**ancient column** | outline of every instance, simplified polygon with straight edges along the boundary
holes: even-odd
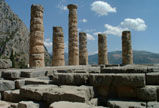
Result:
[[[30,67],[43,67],[45,66],[44,61],[44,34],[43,19],[43,7],[40,5],[32,5],[31,8],[31,14],[30,29]]]
[[[52,65],[55,66],[61,66],[65,65],[64,54],[64,36],[62,27],[53,27],[53,54]]]
[[[106,35],[104,34],[98,34],[98,62],[99,66],[101,64],[108,64],[108,60],[107,51],[107,42]]]
[[[78,38],[77,23],[77,6],[73,4],[71,4],[67,6],[69,10],[69,44],[68,42],[69,51],[68,60],[69,58],[68,63],[70,65],[79,65],[79,57],[78,42]]]
[[[133,55],[131,43],[131,32],[129,31],[123,31],[122,34],[122,64],[133,64]]]
[[[79,65],[88,65],[88,58],[87,45],[87,37],[86,33],[82,32],[80,32],[79,35]]]

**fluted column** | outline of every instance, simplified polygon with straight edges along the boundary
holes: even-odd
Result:
[[[131,42],[131,32],[129,31],[123,31],[122,34],[122,64],[133,64],[133,54]]]
[[[79,35],[79,65],[88,65],[88,58],[87,45],[87,37],[86,33],[82,32],[80,32]]]
[[[77,6],[73,4],[71,4],[67,6],[69,10],[69,44],[68,42],[69,46],[68,44],[69,48],[69,53],[68,57],[69,55],[68,60],[69,58],[68,63],[70,65],[79,65],[79,57],[78,42],[78,38],[77,23]]]
[[[61,66],[65,65],[64,52],[64,36],[62,27],[53,27],[53,54],[52,65],[55,66]]]
[[[44,34],[43,19],[43,7],[40,5],[32,5],[31,8],[31,13],[30,28],[30,67],[43,67],[45,66],[44,61]]]
[[[108,60],[107,49],[107,42],[106,35],[104,34],[98,34],[98,62],[99,66],[101,64],[108,64]]]

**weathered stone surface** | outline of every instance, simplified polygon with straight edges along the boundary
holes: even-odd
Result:
[[[27,85],[34,84],[48,84],[52,81],[48,80],[44,80],[36,78],[27,78],[22,80],[25,80],[25,84]]]
[[[21,71],[21,77],[27,78],[31,78],[40,77],[47,76],[45,75],[49,72],[47,70],[40,68],[36,69],[32,69],[24,70]]]
[[[123,31],[122,34],[122,64],[125,64],[123,65],[128,64],[133,64],[133,54],[131,42],[131,32],[129,31]]]
[[[121,86],[136,87],[141,87],[145,86],[145,75],[143,74],[91,74],[89,78],[89,82],[91,85],[98,86],[118,86],[116,87]]]
[[[4,91],[14,89],[15,87],[15,82],[14,81],[4,80],[0,80],[0,91]]]
[[[114,108],[146,108],[146,102],[142,102],[132,101],[124,101],[120,100],[122,101],[113,100],[109,100],[107,104],[109,106],[107,107]]]
[[[47,103],[51,103],[57,101],[64,101],[81,102],[88,102],[92,97],[93,99],[94,95],[93,87],[82,86],[78,87],[74,86],[63,86],[59,87],[54,85],[36,85],[38,86],[32,85],[27,85],[29,86],[25,86],[20,89],[20,95],[25,98],[29,99],[38,100],[43,100],[49,102]]]
[[[73,4],[71,4],[67,6],[69,10],[69,46],[68,44],[69,48],[69,55],[68,60],[69,58],[68,64],[71,65],[78,65],[79,63],[79,57],[78,42],[78,37],[77,22],[77,6]]]
[[[158,81],[159,77],[159,72],[154,72],[150,73],[147,73],[146,76],[146,84],[153,85],[159,85],[159,79]]]
[[[117,93],[119,98],[128,98],[128,99],[132,98],[136,98],[137,97],[137,93],[136,88],[130,87],[123,87],[121,86],[117,88]]]
[[[156,101],[152,102],[148,102],[147,104],[147,108],[159,108],[159,102],[154,102]]]
[[[62,85],[84,85],[88,83],[88,75],[90,74],[84,73],[55,73],[55,74],[52,78],[52,80],[53,84]]]
[[[137,97],[139,100],[146,101],[156,101],[157,99],[157,90],[155,86],[145,86],[147,87],[139,88],[137,90]]]
[[[88,65],[88,57],[87,44],[87,34],[84,32],[79,32],[79,65]]]
[[[10,107],[10,103],[4,101],[0,101],[0,108],[6,108]]]
[[[18,108],[39,108],[39,104],[37,104],[31,101],[22,101],[18,103]]]
[[[11,91],[12,90],[8,91],[5,91],[3,94],[3,98],[5,101],[14,102],[18,102],[22,100],[21,96],[20,95],[19,90],[15,90]]]
[[[65,65],[64,50],[64,36],[62,27],[53,27],[53,54],[52,65],[55,66],[61,66]]]
[[[19,89],[23,86],[25,85],[25,80],[23,79],[18,79],[20,80],[15,80],[15,88]]]
[[[97,106],[98,104],[98,98],[94,98],[92,99],[87,103],[92,106]]]
[[[10,59],[0,59],[0,69],[4,69],[11,68],[12,67],[12,63]]]
[[[84,86],[77,87],[75,86],[60,86],[62,87],[50,89],[49,91],[44,93],[44,100],[48,102],[49,103],[55,102],[58,101],[63,101],[78,102],[82,102],[86,103],[84,102],[88,103],[88,101],[95,95],[92,92],[92,88]]]
[[[98,106],[94,107],[96,106],[91,106],[84,103],[70,102],[65,101],[61,101],[59,102],[55,102],[50,105],[49,108],[107,108],[105,107],[96,107]]]
[[[44,36],[43,34],[44,30],[43,23],[43,7],[40,5],[32,5],[31,8],[31,14],[30,29],[30,59],[29,57],[30,61],[30,67],[43,67],[45,66],[44,57],[44,51],[45,53],[43,38],[44,40]],[[37,36],[36,33],[37,31],[38,33],[41,32],[41,33],[42,34]],[[39,38],[34,38],[36,37],[38,37]]]
[[[9,69],[11,70],[4,70],[2,73],[2,77],[6,79],[16,79],[20,78],[21,73],[20,70],[11,69],[13,70]]]
[[[29,99],[38,100],[43,100],[43,93],[51,89],[52,88],[57,88],[57,86],[53,85],[35,85],[37,86],[33,85],[29,85],[22,87],[20,90],[20,95],[25,98]]]
[[[107,49],[107,43],[106,34],[98,34],[98,64],[108,64],[108,60]]]

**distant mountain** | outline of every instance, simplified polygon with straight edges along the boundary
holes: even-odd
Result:
[[[154,53],[146,51],[133,51],[133,56],[134,64],[155,64],[159,63],[159,54]],[[112,51],[114,52],[109,52],[108,55],[109,64],[121,64],[122,62],[122,52],[120,51]],[[98,54],[93,54],[95,55],[90,55],[89,58],[89,64],[97,64],[98,62]]]
[[[159,54],[154,53],[146,51],[135,51],[137,50],[133,51],[133,56],[134,64],[158,64],[159,62]],[[108,56],[109,64],[121,64],[122,62],[122,52],[120,51],[111,51],[113,52],[108,52]],[[89,64],[97,64],[98,62],[98,54],[96,54],[88,56]],[[68,53],[64,53],[65,59],[65,63],[68,64]]]

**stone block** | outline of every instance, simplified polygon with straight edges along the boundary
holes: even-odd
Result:
[[[119,98],[126,98],[127,99],[134,98],[138,97],[136,95],[137,93],[135,88],[129,87],[123,87],[121,86],[117,88],[117,93]]]
[[[4,80],[0,80],[0,91],[2,91],[11,90],[15,88],[15,82],[14,81]]]
[[[25,80],[25,84],[27,85],[34,84],[48,84],[52,81],[48,80],[44,80],[36,78],[26,78],[22,80]]]
[[[22,101],[18,103],[18,108],[39,108],[39,104],[37,104],[31,101]]]
[[[23,86],[25,85],[25,80],[23,79],[18,79],[20,80],[15,80],[15,88],[19,89]]]
[[[3,96],[3,100],[11,102],[18,102],[22,100],[21,96],[20,95],[19,90],[15,90],[11,91],[12,90],[8,91],[4,91]]]
[[[86,73],[55,73],[55,74],[52,78],[52,80],[53,84],[62,85],[84,85],[88,83],[88,74]]]
[[[154,103],[152,100],[151,102],[147,102],[147,108],[159,108],[159,102],[154,101]]]
[[[0,101],[0,108],[9,108],[10,107],[10,103],[4,101]]]
[[[13,69],[11,70],[4,70],[2,73],[2,77],[6,79],[19,79],[21,75],[21,71],[19,70]]]
[[[144,87],[145,85],[145,74],[126,74],[122,73],[124,74],[91,74],[89,78],[89,81],[90,85],[99,86],[116,86],[114,87],[122,86],[135,87],[133,88],[140,87]]]
[[[37,68],[39,69],[34,69],[22,70],[21,73],[21,77],[28,78],[42,77],[46,76],[47,72],[48,71],[42,68]]]
[[[142,88],[138,88],[137,91],[137,97],[139,100],[146,101],[156,101],[157,99],[157,90],[155,86],[146,86]]]
[[[59,102],[55,102],[50,105],[49,108],[107,108],[105,107],[101,107],[97,106],[99,107],[95,106],[88,105],[84,103],[72,102],[65,101],[61,101]]]
[[[77,102],[81,102],[88,103],[88,102],[93,96],[89,87],[82,86],[78,87],[74,86],[60,86],[62,87],[50,89],[49,91],[44,93],[44,100],[48,102],[49,103],[55,102],[58,101],[64,101]]]
[[[5,69],[13,67],[12,66],[12,61],[9,59],[0,59],[0,69]]]
[[[150,73],[147,73],[146,76],[146,84],[151,85],[159,85],[159,79],[158,81],[159,77],[159,72],[154,72]]]
[[[111,108],[146,108],[146,102],[130,101],[116,100],[108,100],[107,106]]]
[[[29,85],[22,87],[20,90],[20,95],[25,98],[30,99],[36,100],[40,101],[38,100],[43,100],[43,93],[51,89],[52,88],[57,88],[57,86],[53,85],[35,85],[37,86],[33,85]]]

